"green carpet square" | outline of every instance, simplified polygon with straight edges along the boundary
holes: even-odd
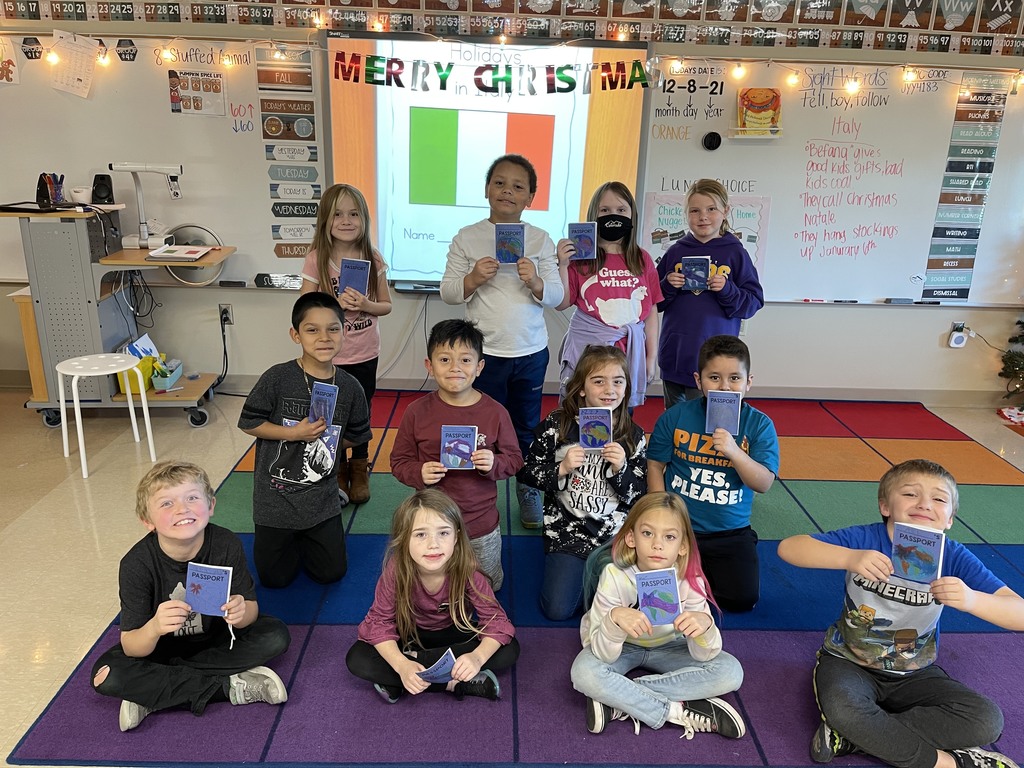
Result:
[[[959,485],[960,510],[957,514],[957,520],[962,521],[963,525],[955,522],[951,535],[958,540],[970,542],[978,540],[975,538],[967,539],[960,537],[965,524],[975,531],[982,540],[995,544],[1024,544],[1024,488],[1012,486]]]
[[[349,534],[390,534],[393,514],[396,508],[415,491],[411,488],[404,485],[390,474],[374,473],[370,475],[371,498],[367,503],[359,505],[355,509]]]
[[[785,537],[807,532],[810,524],[807,517],[783,482],[776,480],[767,493],[755,495],[751,518],[751,524],[761,540],[780,540]]]
[[[254,529],[252,515],[253,473],[233,471],[225,480],[217,491],[214,522],[236,533],[252,533]]]

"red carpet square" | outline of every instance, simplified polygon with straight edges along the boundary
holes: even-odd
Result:
[[[969,437],[950,425],[918,403],[889,403],[831,401],[822,403],[823,407],[858,435],[864,438],[892,438],[970,441]]]
[[[830,413],[824,409],[819,401],[760,399],[753,398],[748,401],[752,406],[765,413],[772,419],[779,436],[850,437],[854,436],[850,429],[843,425]]]

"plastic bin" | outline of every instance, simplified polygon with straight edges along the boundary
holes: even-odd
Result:
[[[119,389],[122,394],[126,394],[128,390],[135,394],[139,394],[139,384],[138,379],[135,373],[130,370],[118,373],[118,381]],[[153,374],[154,357],[146,357],[141,359],[137,367],[141,370],[146,389],[150,389],[152,385],[151,378]]]

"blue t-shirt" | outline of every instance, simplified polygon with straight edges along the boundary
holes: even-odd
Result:
[[[927,585],[893,576],[886,582],[875,581],[847,571],[845,581],[845,599],[842,614],[826,633],[823,647],[827,652],[866,667],[900,674],[927,667],[935,661],[938,649],[938,623],[943,606],[935,602]],[[957,576],[971,589],[991,594],[1006,585],[962,544],[946,537],[942,560],[942,576]],[[891,557],[892,542],[884,521],[812,535],[814,539],[851,549],[879,551]]]
[[[659,417],[652,434],[647,453],[649,459],[666,464],[665,488],[683,496],[696,533],[710,533],[739,529],[749,525],[754,492],[744,485],[732,463],[713,447],[711,435],[705,433],[706,417],[706,398],[679,402]],[[774,424],[768,416],[744,402],[741,408],[739,433],[735,438],[738,445],[755,461],[777,475],[779,464],[779,444]]]

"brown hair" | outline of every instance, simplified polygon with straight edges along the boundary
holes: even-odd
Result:
[[[396,629],[403,643],[411,640],[419,644],[419,639],[412,596],[418,573],[410,555],[409,548],[416,513],[421,510],[433,512],[454,528],[456,539],[454,550],[446,566],[449,590],[449,610],[452,623],[461,631],[480,634],[481,630],[473,622],[467,599],[467,590],[472,589],[475,595],[480,596],[471,580],[478,567],[476,556],[471,546],[459,508],[444,492],[434,488],[427,488],[415,492],[400,504],[393,516],[390,540],[385,553],[384,563],[393,562],[395,572],[395,613]]]
[[[949,501],[952,512],[951,519],[957,513],[959,502],[958,487],[955,479],[950,472],[936,462],[924,459],[914,459],[905,461],[890,468],[881,478],[878,489],[878,503],[887,503],[892,493],[906,480],[909,475],[919,474],[938,479],[943,481],[947,484],[950,497]]]
[[[356,187],[346,184],[334,184],[325,191],[319,204],[313,241],[309,250],[315,251],[319,290],[331,292],[330,261],[333,254],[334,240],[331,234],[332,223],[339,201],[346,196],[352,199],[363,225],[363,233],[356,245],[362,259],[369,262],[369,275],[367,293],[367,298],[376,302],[379,276],[370,235],[371,224],[369,210],[365,198]]]
[[[570,378],[566,384],[565,398],[557,412],[559,416],[558,442],[565,442],[577,426],[584,388],[587,378],[595,370],[608,364],[615,364],[621,366],[626,382],[623,400],[612,414],[612,434],[615,441],[621,444],[628,457],[636,450],[636,426],[628,410],[631,391],[628,363],[622,351],[615,346],[595,345],[587,345],[583,351]]]
[[[721,208],[724,218],[718,235],[723,235],[731,229],[727,217],[729,205],[728,192],[722,183],[714,179],[703,178],[694,182],[686,193],[686,205],[688,209],[692,196],[699,194],[715,198]]]
[[[627,242],[623,243],[625,263],[631,275],[642,275],[644,268],[644,260],[643,253],[637,241],[639,226],[637,206],[631,191],[626,185],[618,181],[610,181],[601,185],[593,194],[587,210],[587,221],[597,221],[600,200],[606,192],[610,192],[626,201],[630,207],[632,223],[632,230]],[[604,267],[606,260],[606,253],[596,242],[596,257],[593,261],[585,260],[570,262],[570,266],[585,275],[597,274]]]

